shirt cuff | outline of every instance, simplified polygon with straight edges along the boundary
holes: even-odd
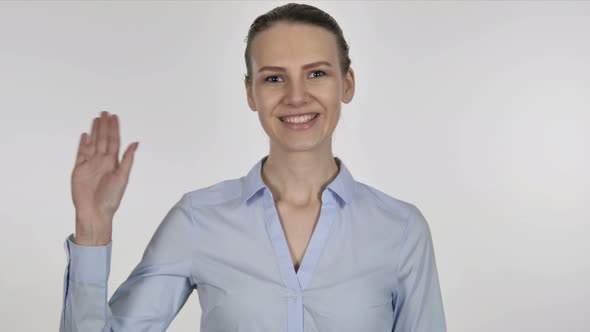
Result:
[[[73,281],[84,283],[93,283],[106,284],[108,280],[110,272],[111,256],[112,240],[108,245],[102,246],[85,246],[79,245],[74,242],[74,232],[65,239],[64,247],[68,258],[69,274],[69,279]]]

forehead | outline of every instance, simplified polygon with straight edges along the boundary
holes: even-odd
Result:
[[[286,67],[293,65],[297,66],[308,63],[321,60],[326,60],[331,62],[336,65],[337,57],[338,53],[336,39],[335,35],[330,31],[322,27],[306,24],[286,22],[279,22],[262,31],[253,40],[251,46],[251,60],[254,69],[260,67],[267,65],[274,65]]]

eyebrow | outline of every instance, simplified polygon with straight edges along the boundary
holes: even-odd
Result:
[[[315,67],[321,65],[325,65],[329,67],[333,67],[331,63],[327,61],[319,61],[311,63],[302,66],[302,69],[307,69],[313,67]],[[260,72],[267,70],[270,71],[277,71],[284,72],[286,71],[284,67],[276,66],[264,66],[257,71]]]

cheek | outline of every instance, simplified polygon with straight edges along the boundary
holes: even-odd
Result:
[[[323,104],[332,107],[339,105],[341,97],[341,85],[336,81],[331,80],[329,81],[318,82],[317,84],[311,83],[307,88],[308,92],[312,99],[315,99],[319,101]],[[278,87],[260,87],[253,96],[259,109],[271,109],[276,107],[281,101],[287,92],[284,87],[276,86]]]
[[[264,108],[272,107],[272,106],[280,101],[283,92],[279,89],[272,89],[268,88],[266,89],[260,89],[257,95],[254,96],[257,104]]]
[[[325,99],[340,99],[341,89],[340,85],[337,81],[333,80],[327,80],[316,86],[310,86],[310,88],[316,95],[321,96]]]
[[[341,92],[337,84],[327,84],[317,89],[316,94],[317,99],[321,101],[324,105],[332,111],[341,104]]]

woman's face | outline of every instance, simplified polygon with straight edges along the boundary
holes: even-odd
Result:
[[[249,107],[258,113],[260,122],[271,140],[272,144],[278,144],[284,151],[298,151],[331,149],[331,138],[340,116],[341,102],[347,103],[351,101],[354,94],[354,74],[351,68],[343,77],[339,62],[339,54],[335,35],[324,28],[305,24],[279,22],[259,33],[252,42],[250,54],[251,66],[251,84],[245,81]],[[295,130],[288,127],[279,117],[309,112],[320,113],[310,128],[303,130]]]

